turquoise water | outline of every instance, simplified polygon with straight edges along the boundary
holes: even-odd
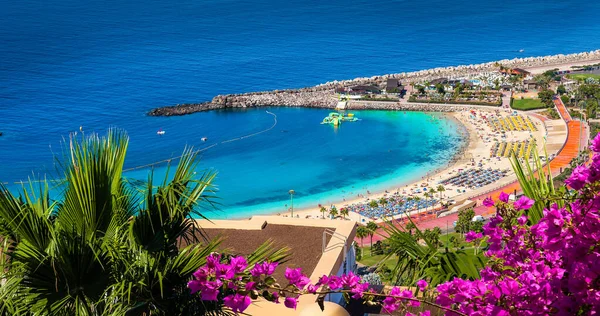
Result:
[[[164,151],[172,147],[171,140],[202,148],[210,148],[202,153],[201,167],[209,167],[218,173],[217,180],[220,210],[213,212],[210,217],[215,218],[243,217],[258,214],[283,212],[291,206],[288,193],[290,189],[295,190],[294,205],[295,209],[337,202],[368,190],[376,191],[417,178],[445,164],[462,142],[456,122],[438,114],[373,111],[355,112],[360,121],[344,123],[339,128],[319,123],[328,114],[328,110],[296,108],[264,108],[266,109],[232,110],[201,113],[182,118],[164,118],[161,125],[167,132],[162,137],[151,135],[154,140],[154,154],[146,156],[146,150],[134,149],[131,154],[137,157],[128,161],[150,161],[164,157]],[[230,142],[223,142],[273,127],[274,119],[266,110],[276,115],[278,124],[272,129],[259,135]],[[147,169],[127,173],[128,177],[144,179]],[[146,144],[148,135],[131,134],[133,146],[140,137]],[[162,177],[165,169],[160,167],[156,171],[158,177]],[[209,141],[201,142],[200,137],[207,137]]]
[[[301,87],[335,80],[518,57],[587,51],[600,47],[599,1],[452,1],[433,0],[423,4],[412,1],[246,1],[214,0],[200,1],[112,0],[0,1],[0,131],[0,181],[13,182],[54,171],[53,153],[60,152],[60,141],[82,125],[85,131],[104,133],[109,126],[126,129],[132,137],[127,166],[131,167],[179,155],[185,145],[200,146],[269,128],[273,118],[262,111],[204,113],[174,118],[148,118],[145,114],[152,107],[209,100],[217,94]],[[436,127],[428,127],[424,114],[359,113],[365,120],[334,131],[318,124],[327,113],[319,110],[272,109],[281,120],[276,129],[253,138],[217,147],[205,153],[203,167],[218,169],[223,211],[215,217],[285,208],[289,188],[298,191],[296,203],[308,205],[308,199],[325,201],[337,190],[352,192],[362,185],[374,190],[388,183],[420,176],[451,155],[445,142],[435,137]],[[155,136],[159,127],[167,131],[164,137]],[[145,178],[145,170],[129,176]],[[206,144],[199,141],[202,136],[210,137]]]

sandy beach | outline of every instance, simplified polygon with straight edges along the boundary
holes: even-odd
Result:
[[[468,143],[464,148],[447,167],[439,169],[433,174],[404,185],[391,187],[379,192],[360,192],[361,196],[334,204],[338,209],[355,204],[367,203],[372,200],[376,200],[389,197],[396,192],[405,196],[424,198],[424,192],[416,192],[416,188],[420,188],[424,182],[434,189],[443,180],[456,175],[459,171],[471,168],[489,168],[507,171],[507,176],[495,182],[485,186],[473,189],[444,184],[445,190],[443,197],[443,201],[453,200],[457,202],[480,195],[497,187],[508,181],[514,181],[514,175],[511,170],[509,158],[490,158],[490,151],[495,141],[500,139],[500,133],[493,131],[491,127],[483,117],[497,116],[506,117],[512,113],[510,110],[494,108],[488,110],[479,108],[473,109],[475,116],[470,111],[467,107],[464,111],[448,113],[447,115],[461,123],[468,132]],[[531,137],[535,138],[537,144],[544,144],[544,137],[547,133],[543,123],[537,117],[529,116],[537,128],[536,132],[520,131],[507,132],[505,140],[510,142],[523,141]],[[318,207],[294,209],[294,217],[303,218],[321,218],[322,214]],[[347,218],[362,223],[368,222],[374,219],[360,215],[355,212],[350,212]],[[286,217],[291,216],[290,212],[279,214]],[[543,153],[543,148],[538,145],[538,151]],[[423,210],[416,210],[409,213],[413,214]],[[377,219],[376,222],[380,222],[384,219]],[[328,209],[330,205],[323,203]],[[393,217],[407,216],[404,214]],[[435,193],[437,198],[440,193]],[[321,201],[315,201],[316,205]],[[329,218],[326,212],[325,218]]]

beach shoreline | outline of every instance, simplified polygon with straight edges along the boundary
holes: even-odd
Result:
[[[344,194],[337,193],[324,203],[319,201],[324,198],[316,198],[312,206],[293,209],[293,217],[322,218],[318,205],[328,206],[333,205],[338,209],[355,204],[365,204],[374,199],[380,199],[401,191],[411,196],[420,182],[422,187],[425,179],[438,179],[426,185],[431,189],[436,187],[439,182],[470,168],[493,168],[497,170],[506,170],[507,174],[500,179],[483,187],[469,188],[469,192],[459,188],[452,188],[458,191],[448,195],[448,199],[455,197],[457,202],[466,200],[470,197],[484,194],[492,188],[514,176],[510,171],[510,162],[505,158],[496,160],[490,157],[491,139],[497,142],[501,135],[482,121],[471,122],[468,112],[473,111],[507,116],[513,114],[503,96],[503,104],[499,106],[466,105],[458,104],[409,103],[402,99],[398,102],[380,101],[360,101],[352,100],[346,103],[345,110],[368,110],[410,111],[442,113],[448,119],[455,121],[467,134],[461,146],[447,163],[418,178],[400,180],[384,188],[371,192],[365,188],[351,193],[355,196],[347,199]],[[449,77],[484,71],[498,71],[499,65],[529,69],[538,72],[556,68],[564,70],[576,65],[584,65],[600,62],[600,50],[587,53],[526,58],[464,66],[456,66],[405,73],[331,82],[313,87],[291,90],[280,90],[216,96],[211,102],[164,107],[152,110],[149,115],[160,116],[183,115],[203,111],[220,109],[272,106],[286,107],[335,108],[338,102],[334,92],[336,87],[344,87],[352,84],[381,83],[390,78],[402,78],[405,84],[410,80],[445,76]],[[538,132],[514,131],[510,132],[510,138],[502,135],[503,141],[520,142],[532,137],[542,143],[543,134],[546,134],[545,125],[540,119],[526,114],[539,128]],[[375,220],[350,211],[349,218],[362,223]],[[288,217],[292,215],[290,211],[284,212],[261,212],[257,210],[255,214],[275,214]],[[413,211],[406,211],[402,216],[411,215]],[[247,218],[246,214],[231,218]],[[416,190],[418,194],[414,194],[421,197],[423,192]]]
[[[460,147],[449,161],[445,164],[431,171],[431,174],[427,174],[418,179],[409,179],[402,181],[396,182],[392,185],[383,189],[371,192],[367,194],[344,200],[340,199],[332,203],[338,209],[354,204],[362,203],[371,200],[378,200],[396,192],[408,189],[416,184],[427,182],[431,179],[443,177],[449,170],[457,169],[466,163],[467,158],[478,145],[478,139],[474,130],[472,127],[460,120],[457,112],[450,112],[448,113],[443,113],[446,119],[452,120],[467,135],[463,135]],[[304,208],[294,209],[294,216],[302,218],[309,216],[313,218],[319,217],[321,213],[318,207],[302,207]],[[366,222],[372,220],[351,211],[348,217],[359,222]],[[269,214],[270,215],[278,215],[287,217],[292,215],[290,211],[281,213]],[[328,207],[328,205],[323,206]]]
[[[435,188],[438,182],[454,175],[459,171],[474,168],[476,161],[486,161],[483,166],[500,170],[510,170],[510,162],[506,159],[496,161],[495,159],[489,158],[489,149],[491,145],[491,140],[489,136],[491,129],[484,124],[478,123],[469,119],[471,115],[468,109],[462,110],[464,111],[448,113],[452,120],[457,120],[468,132],[468,141],[464,142],[464,152],[457,151],[455,155],[458,159],[439,168],[426,179],[408,180],[401,185],[395,185],[379,191],[363,196],[344,201],[335,205],[338,210],[343,207],[347,207],[353,204],[365,204],[372,200],[378,200],[389,196],[398,191],[407,192],[425,182],[429,183],[428,187]],[[512,179],[515,175],[510,172],[500,180],[479,188],[467,189],[461,192],[450,191],[449,186],[445,186],[447,190],[444,194],[444,201],[452,200],[459,202],[468,200],[473,196],[477,196],[487,191],[501,183]],[[414,210],[401,214],[395,215],[390,218],[379,218],[375,219],[363,216],[355,212],[350,212],[347,218],[364,224],[370,221],[379,223],[392,219],[414,215],[418,213],[423,213],[423,210]],[[294,210],[294,217],[305,218],[321,218],[322,215],[317,207],[308,207]],[[531,135],[540,142],[546,132],[544,124],[536,118],[530,117],[539,129]],[[510,137],[516,141],[519,137],[523,138],[527,131],[510,133]],[[489,115],[496,109],[478,109],[477,115]],[[290,217],[292,212],[284,212],[276,215]],[[512,111],[505,109],[501,115],[509,115]],[[422,193],[418,194],[408,193],[407,196],[416,196],[423,197]],[[326,212],[325,219],[330,219]],[[542,151],[543,147],[537,150]],[[474,200],[475,203],[481,202]]]

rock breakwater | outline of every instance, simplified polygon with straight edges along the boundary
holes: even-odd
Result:
[[[398,79],[405,84],[430,80],[441,77],[464,77],[490,71],[497,71],[500,65],[511,68],[529,68],[600,60],[600,50],[564,55],[563,54],[548,56],[508,59],[492,62],[470,65],[443,67],[418,71],[359,78],[350,80],[332,81],[312,87],[288,90],[280,90],[223,95],[218,95],[209,102],[168,106],[153,109],[148,114],[152,116],[165,116],[184,115],[204,111],[229,108],[248,108],[265,106],[307,107],[318,108],[334,108],[337,103],[335,89],[358,85],[376,85],[383,86],[387,79]],[[435,111],[431,108],[436,107],[440,110],[453,107],[449,106],[429,105],[412,105],[390,102],[369,102],[373,104],[367,108],[378,109],[415,110],[413,106],[422,110]],[[349,109],[359,110],[351,107],[365,107],[364,103],[357,103],[351,102]]]

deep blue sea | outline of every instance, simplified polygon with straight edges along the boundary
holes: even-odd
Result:
[[[333,80],[424,69],[433,67],[484,62],[507,58],[587,51],[600,48],[600,2],[596,1],[407,1],[209,1],[99,0],[14,1],[0,0],[0,132],[0,181],[11,183],[54,170],[53,153],[60,153],[62,140],[82,125],[85,131],[104,133],[109,126],[126,129],[131,137],[127,168],[179,155],[187,144],[198,148],[268,128],[274,119],[262,109],[245,111],[224,111],[169,118],[146,117],[146,112],[156,106],[205,101],[218,94],[301,87]],[[217,181],[223,209],[211,217],[231,217],[282,210],[288,202],[287,190],[294,189],[300,207],[328,201],[336,194],[375,189],[421,176],[424,172],[445,163],[460,140],[453,122],[434,119],[427,113],[358,112],[362,120],[336,129],[318,124],[328,111],[273,108],[279,123],[268,132],[247,139],[218,146],[204,152],[202,166],[220,172]],[[145,179],[146,170],[128,173],[128,177]],[[160,127],[167,132],[161,138],[155,134]]]

